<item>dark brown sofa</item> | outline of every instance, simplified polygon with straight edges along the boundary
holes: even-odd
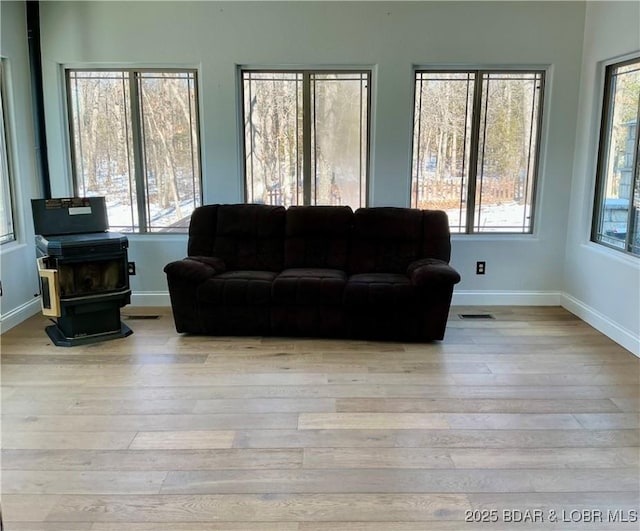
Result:
[[[197,208],[191,218],[187,258],[170,263],[165,268],[177,332],[216,335],[260,335],[342,337],[412,341],[443,339],[454,284],[460,281],[458,273],[448,265],[450,254],[450,234],[445,212],[390,207],[360,208],[355,213],[348,207],[314,206],[285,208],[277,206],[241,204],[237,205],[210,205]]]

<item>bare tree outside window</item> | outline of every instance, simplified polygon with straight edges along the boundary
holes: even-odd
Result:
[[[369,72],[275,71],[258,71],[246,70],[242,72],[246,201],[250,202],[289,206],[306,204],[319,205],[348,205],[355,209],[366,204],[369,136]]]
[[[196,75],[194,71],[147,71],[125,70],[103,71],[67,70],[67,80],[74,176],[77,194],[84,196],[106,196],[110,228],[123,232],[186,232],[192,210],[201,204],[201,179],[199,151]]]
[[[533,227],[533,211],[544,76],[543,72],[436,71],[417,71],[416,78],[411,202],[413,207],[445,210],[449,215],[451,231],[460,233],[505,232],[530,233]]]
[[[303,141],[302,137],[303,127],[302,118],[303,114],[302,73],[270,72],[245,72],[243,76],[245,167],[247,202],[289,206],[303,203],[302,157]]]

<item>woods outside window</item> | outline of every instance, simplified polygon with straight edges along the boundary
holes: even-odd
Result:
[[[354,209],[366,205],[369,164],[370,71],[267,71],[241,70],[243,103],[245,196],[247,202],[277,205],[348,205]]]
[[[544,71],[488,71],[483,70],[453,71],[416,71],[411,200],[412,207],[445,210],[449,217],[451,231],[459,233],[532,233],[544,85]]]
[[[106,196],[110,228],[122,232],[187,232],[191,212],[202,203],[196,71],[192,70],[98,70],[69,69],[66,74],[73,171],[76,194],[83,196]]]

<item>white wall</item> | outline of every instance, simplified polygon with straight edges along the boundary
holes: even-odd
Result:
[[[31,213],[30,199],[41,196],[36,170],[28,61],[25,3],[1,1],[0,6],[0,56],[5,59],[6,75],[6,106],[7,136],[12,174],[13,195],[15,211],[14,222],[18,240],[0,246],[0,276],[4,292],[0,299],[0,330],[5,331],[40,309],[40,302],[34,296],[40,292],[35,262],[35,251]]]
[[[566,295],[562,304],[640,356],[640,260],[590,242],[590,230],[593,206],[604,69],[603,62],[619,58],[633,52],[640,53],[640,2],[587,2],[579,110],[567,242],[564,287]]]
[[[204,202],[241,202],[243,185],[239,150],[237,65],[287,66],[362,65],[374,67],[371,189],[369,205],[409,206],[413,79],[412,72],[414,65],[550,66],[547,88],[545,130],[535,234],[524,236],[454,236],[452,262],[464,277],[456,292],[457,302],[493,303],[532,302],[559,303],[563,277],[563,265],[575,129],[585,6],[580,2],[406,2],[289,2],[194,2],[42,2],[41,8],[47,127],[54,195],[71,194],[62,73],[62,66],[142,65],[147,66],[197,66],[200,82]],[[141,274],[131,279],[135,302],[152,302],[155,295],[167,293],[162,265],[185,256],[186,237],[150,235],[130,237],[130,254]],[[487,260],[487,275],[475,276],[475,260]]]

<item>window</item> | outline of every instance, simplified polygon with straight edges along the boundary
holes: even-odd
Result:
[[[276,205],[350,205],[353,209],[366,205],[369,150],[369,71],[255,71],[243,70],[242,76],[246,201]]]
[[[15,240],[10,183],[10,172],[8,156],[6,128],[5,113],[5,99],[4,88],[5,84],[4,73],[4,64],[0,60],[0,148],[0,169],[1,173],[0,192],[0,244]]]
[[[158,71],[126,70],[93,71],[85,70],[67,70],[67,86],[73,169],[76,193],[81,196],[106,196],[110,228],[122,232],[186,232],[192,210],[201,204],[201,177],[199,151],[196,72],[189,70]]]
[[[597,170],[597,184],[592,235],[593,241],[636,255],[640,257],[640,155],[638,127],[640,120],[640,57],[632,60],[608,66],[605,71],[605,87]]]
[[[411,203],[413,207],[445,210],[449,217],[451,231],[459,233],[483,233],[487,232],[530,233],[533,228],[533,213],[544,80],[544,71],[475,71],[417,71],[415,79],[415,100]]]

